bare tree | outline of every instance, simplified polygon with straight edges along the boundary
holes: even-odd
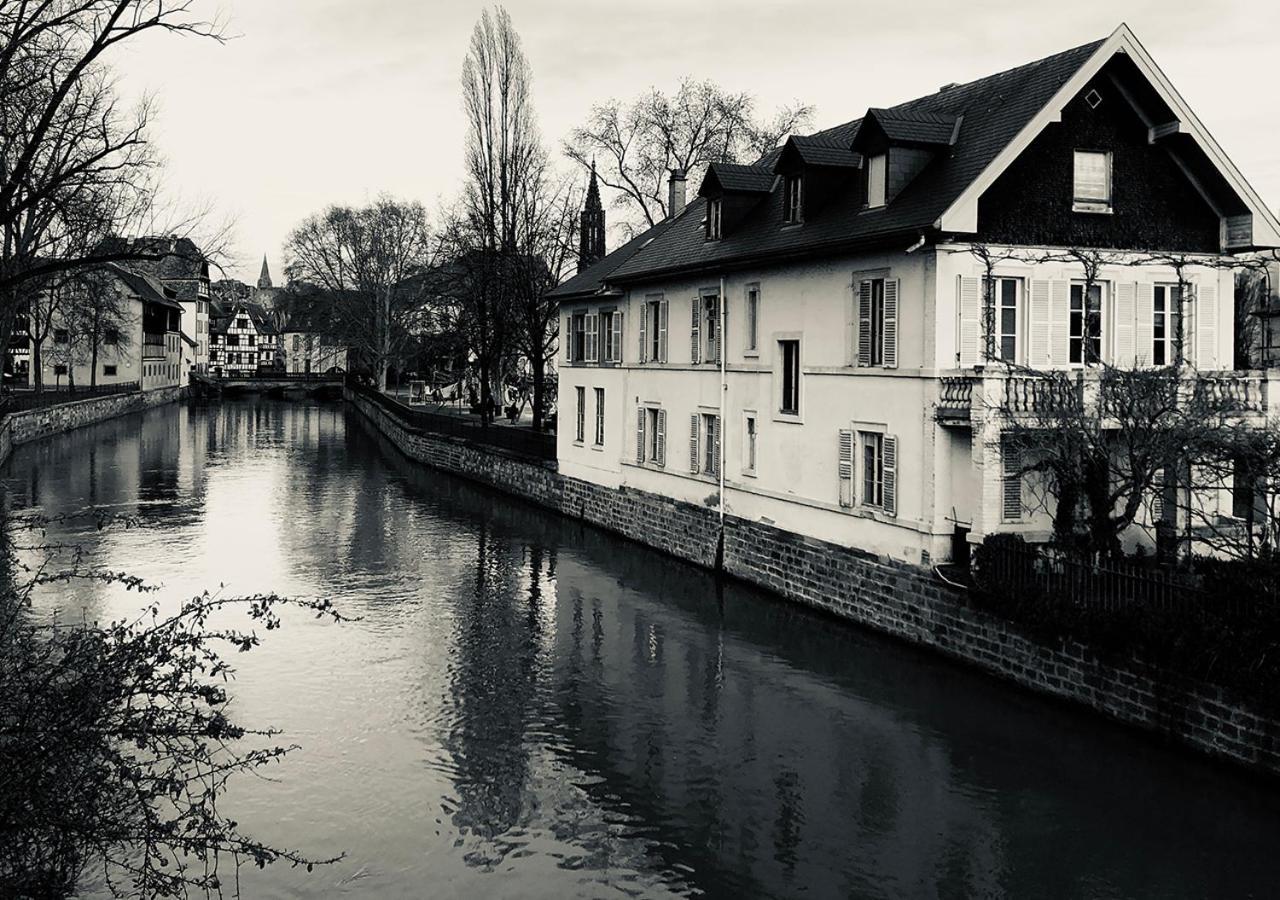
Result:
[[[100,355],[108,348],[117,356],[130,346],[133,320],[132,301],[122,290],[117,274],[111,267],[97,267],[74,273],[72,277],[72,295],[62,316],[78,353],[72,363],[87,362],[90,370],[89,387],[97,387]]]
[[[319,286],[325,294],[312,310],[311,321],[322,326],[327,337],[359,351],[368,360],[379,390],[386,389],[388,367],[400,362],[415,333],[421,329],[426,313],[421,275],[431,267],[432,242],[426,214],[421,204],[381,197],[367,208],[334,207],[303,222],[287,239],[285,250],[289,279]]]
[[[779,110],[767,121],[755,118],[753,97],[745,93],[730,93],[712,81],[686,78],[672,96],[654,88],[625,104],[614,99],[592,107],[585,124],[573,130],[564,148],[566,155],[584,167],[597,163],[600,181],[615,191],[614,205],[639,218],[643,227],[653,226],[669,214],[666,184],[670,171],[678,170],[697,180],[710,162],[753,162],[810,122],[812,107],[797,103]]]

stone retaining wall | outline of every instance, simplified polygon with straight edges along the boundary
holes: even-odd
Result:
[[[185,396],[186,387],[174,387],[107,395],[10,414],[0,420],[0,464],[7,460],[13,448],[24,443],[130,413],[173,402]]]
[[[420,433],[362,395],[347,391],[345,397],[407,456],[432,467],[461,475],[703,566],[722,565],[726,573],[795,601],[943,654],[1034,691],[1092,709],[1112,719],[1157,734],[1189,748],[1272,775],[1280,775],[1280,720],[1254,713],[1232,702],[1222,690],[1152,671],[1136,660],[1126,666],[1099,659],[1077,642],[1044,643],[1020,633],[1011,624],[969,606],[965,592],[945,585],[929,570],[727,515],[722,529],[715,511],[632,489],[610,489],[558,474],[553,464],[530,461],[455,438]]]

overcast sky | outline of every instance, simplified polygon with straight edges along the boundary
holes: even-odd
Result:
[[[650,86],[673,88],[685,74],[708,78],[757,96],[762,112],[798,99],[816,107],[815,127],[826,127],[858,117],[870,106],[888,106],[955,82],[972,80],[1109,34],[1122,21],[1126,21],[1270,207],[1280,206],[1280,4],[1250,0],[1214,4],[1080,0],[1042,4],[944,0],[859,5],[843,0],[700,2],[571,3],[563,0],[511,0],[507,4],[534,72],[534,98],[544,140],[553,151],[596,101],[630,97]],[[278,277],[283,239],[299,220],[333,202],[359,203],[382,192],[423,201],[430,210],[459,191],[463,140],[459,76],[471,29],[484,4],[459,0],[207,0],[209,13],[221,12],[234,39],[225,44],[169,37],[148,38],[113,58],[126,92],[150,91],[161,104],[153,138],[167,161],[167,188],[189,202],[207,202],[235,225],[233,276],[255,280],[264,252]]]

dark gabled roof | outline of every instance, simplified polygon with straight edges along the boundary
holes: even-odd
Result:
[[[958,133],[958,126],[962,117],[957,115],[906,109],[883,109],[871,108],[864,118],[864,122],[874,120],[891,143],[946,146],[954,144]]]
[[[866,211],[857,199],[858,186],[851,181],[832,195],[820,212],[798,227],[782,228],[782,192],[776,189],[720,241],[706,242],[702,223],[705,201],[696,199],[682,215],[667,223],[643,246],[627,244],[556,291],[565,294],[574,281],[597,289],[606,273],[610,281],[640,280],[674,271],[821,252],[921,233],[932,225],[1104,43],[1096,41],[1007,71],[885,109],[886,117],[925,123],[936,117],[963,117],[960,138],[949,152],[941,153],[885,207]],[[812,145],[852,147],[863,120],[858,119],[819,133],[806,141]],[[781,151],[773,151],[756,165],[774,165]]]
[[[702,186],[699,191],[699,195],[706,196],[709,191],[718,189],[724,192],[747,193],[767,193],[771,190],[775,176],[772,170],[768,167],[717,162],[710,164]]]
[[[118,278],[143,302],[156,304],[181,311],[183,309],[180,303],[168,296],[163,286],[152,278],[143,274],[131,271],[121,266],[113,264],[109,267]]]
[[[791,136],[783,147],[778,162],[778,166],[794,155],[806,166],[849,168],[856,168],[861,166],[861,156],[851,149],[852,142],[841,135],[821,133],[813,136]]]
[[[604,285],[607,278],[636,254],[656,240],[676,222],[689,218],[687,206],[685,211],[662,221],[628,241],[586,269],[578,273],[551,291],[547,296],[561,300],[588,296],[598,293]],[[701,229],[700,221],[695,218],[695,224]]]

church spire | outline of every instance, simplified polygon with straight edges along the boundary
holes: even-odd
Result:
[[[257,284],[258,289],[269,289],[273,287],[272,281],[269,269],[266,255],[264,254],[260,275]]]
[[[605,256],[605,214],[601,201],[594,160],[592,160],[590,179],[583,210],[580,217],[580,248],[578,270],[581,271]]]

